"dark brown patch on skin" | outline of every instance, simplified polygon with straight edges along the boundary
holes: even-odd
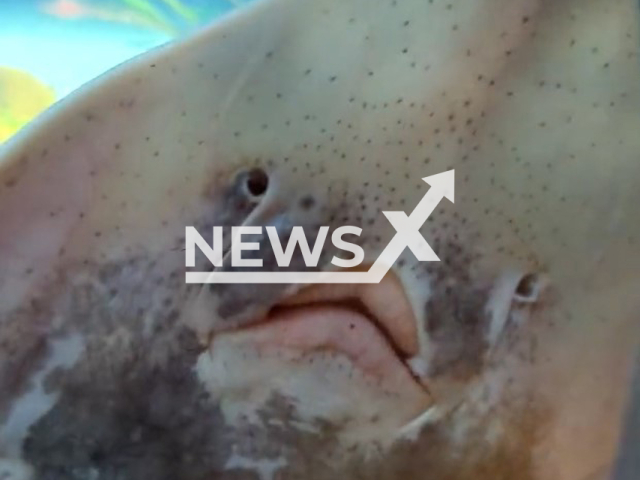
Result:
[[[103,479],[153,478],[158,479],[195,479],[214,474],[231,447],[217,438],[223,431],[219,412],[198,382],[192,370],[199,348],[192,335],[175,327],[170,339],[158,335],[147,341],[141,339],[126,346],[118,344],[111,352],[106,342],[94,338],[78,367],[59,376],[55,385],[62,393],[55,407],[32,427],[24,447],[25,459],[35,467],[41,479],[88,479],[97,471]],[[153,359],[157,349],[169,349],[164,359]],[[172,342],[169,348],[162,342]]]
[[[6,394],[0,397],[0,413],[5,415],[18,394],[29,388],[32,375],[41,367],[49,352],[49,341],[75,333],[86,335],[87,339],[107,336],[119,328],[125,328],[131,335],[141,335],[143,330],[143,316],[148,315],[159,323],[170,315],[176,316],[160,299],[171,298],[176,307],[182,303],[186,295],[185,287],[179,275],[173,275],[155,262],[143,257],[139,257],[97,265],[87,260],[76,264],[67,264],[61,272],[53,273],[42,282],[34,295],[23,302],[25,306],[4,315],[0,320],[0,386]]]
[[[486,308],[492,286],[478,278],[474,278],[469,255],[461,246],[453,242],[439,246],[440,264],[431,268],[432,280],[432,291],[426,305],[426,328],[434,350],[430,355],[429,376],[434,377],[446,375],[447,379],[458,380],[468,380],[482,370],[484,357],[487,347],[486,336],[489,320]]]
[[[60,395],[54,408],[32,426],[23,448],[24,459],[35,467],[39,479],[87,479],[99,472],[100,478],[111,479],[153,478],[160,479],[195,479],[215,475],[229,452],[230,444],[219,437],[224,431],[219,411],[200,385],[193,370],[195,360],[202,350],[193,333],[180,323],[179,317],[186,297],[178,275],[173,275],[155,262],[141,258],[114,263],[68,268],[66,276],[48,290],[50,295],[40,301],[47,304],[47,311],[63,316],[64,324],[56,328],[49,326],[49,334],[55,336],[73,332],[81,332],[85,346],[79,361],[68,371],[56,370],[45,379],[46,390]],[[35,318],[22,318],[32,322]]]

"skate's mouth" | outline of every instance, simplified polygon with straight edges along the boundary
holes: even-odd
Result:
[[[272,308],[264,319],[238,329],[217,333],[211,346],[211,354],[224,387],[230,387],[245,392],[248,385],[271,383],[275,389],[299,399],[307,397],[313,389],[313,399],[308,399],[317,405],[318,397],[326,395],[333,403],[340,395],[349,406],[358,410],[364,390],[368,392],[371,409],[383,411],[387,408],[397,409],[399,425],[409,420],[429,407],[432,401],[426,387],[411,370],[408,361],[419,353],[415,316],[399,280],[393,275],[388,275],[379,285],[317,285],[305,288]],[[234,372],[240,369],[250,381],[242,380]],[[329,400],[322,400],[324,407]]]

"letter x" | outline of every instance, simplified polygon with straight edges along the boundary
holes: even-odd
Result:
[[[402,244],[402,250],[408,247],[419,261],[439,261],[439,258],[432,248],[421,234],[419,230],[424,222],[420,223],[417,222],[416,208],[409,217],[405,212],[399,211],[385,211],[384,214],[397,232],[393,240],[400,239]]]
[[[424,181],[431,184],[431,188],[419,202],[409,216],[403,211],[382,211],[397,232],[383,252],[379,260],[393,263],[407,246],[419,261],[439,261],[439,258],[421,234],[419,230],[444,197],[453,202],[453,170],[433,176],[423,178]]]

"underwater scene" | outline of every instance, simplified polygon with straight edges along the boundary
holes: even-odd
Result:
[[[640,1],[627,0],[0,0],[0,480],[640,480]]]
[[[8,138],[41,111],[79,86],[127,59],[195,29],[250,1],[246,0],[6,0],[0,0],[0,143]]]

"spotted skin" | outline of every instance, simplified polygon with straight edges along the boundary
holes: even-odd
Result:
[[[264,0],[189,38],[144,55],[106,74],[52,108],[0,150],[0,475],[14,467],[14,478],[189,479],[300,478],[584,480],[605,478],[615,453],[630,364],[640,335],[639,164],[638,11],[632,0],[382,0]],[[413,435],[404,435],[403,396],[377,392],[386,415],[363,418],[364,406],[354,402],[342,418],[306,416],[299,397],[274,392],[253,416],[229,417],[214,385],[217,377],[204,375],[196,367],[211,355],[207,343],[221,330],[245,325],[293,292],[293,286],[188,287],[184,282],[184,226],[276,225],[284,235],[294,225],[360,225],[367,261],[373,261],[395,233],[380,210],[411,210],[428,189],[420,178],[452,168],[456,171],[456,204],[442,202],[421,230],[443,262],[422,265],[407,251],[393,268],[414,307],[423,377],[438,408]],[[548,280],[548,287],[530,304],[518,298],[518,275],[529,272]],[[356,385],[370,385],[330,351],[316,360],[338,378],[346,368]],[[265,195],[254,196],[243,187],[246,174],[257,167],[269,175]],[[345,434],[365,421],[372,436],[346,445]],[[260,352],[236,351],[229,361],[261,363]],[[497,311],[507,312],[503,326],[491,337]],[[293,376],[315,371],[310,363],[292,367]]]

